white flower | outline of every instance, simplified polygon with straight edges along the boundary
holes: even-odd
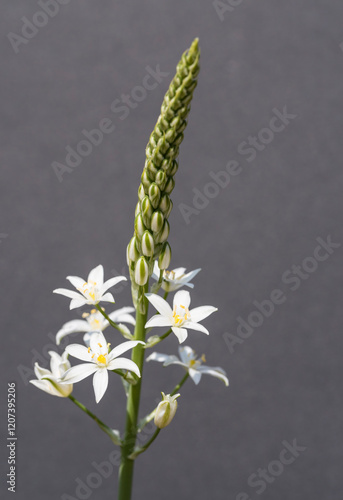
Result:
[[[97,305],[100,301],[105,302],[115,302],[111,293],[105,293],[107,290],[121,281],[126,280],[126,277],[122,276],[118,276],[110,279],[104,282],[104,270],[102,264],[90,271],[90,272],[86,281],[79,277],[73,276],[68,276],[66,279],[79,291],[77,292],[62,288],[56,289],[52,292],[60,294],[72,299],[70,305],[70,309],[74,309],[82,306],[86,304]]]
[[[181,344],[188,336],[187,328],[203,332],[208,335],[209,333],[205,327],[197,322],[204,319],[217,310],[217,308],[210,306],[202,306],[189,310],[190,300],[190,293],[187,291],[179,291],[174,295],[173,310],[165,299],[156,294],[146,294],[146,296],[150,302],[157,310],[160,314],[154,316],[145,324],[146,328],[151,327],[155,327],[170,326]]]
[[[162,362],[166,366],[173,364],[181,365],[186,369],[196,385],[199,384],[202,374],[207,374],[218,378],[224,382],[227,387],[229,382],[225,372],[221,367],[211,367],[201,365],[206,361],[204,355],[197,359],[197,356],[193,349],[187,346],[179,346],[179,353],[180,359],[174,355],[170,355],[154,352],[148,357],[146,361],[155,360],[153,361]]]
[[[158,404],[154,418],[154,422],[157,427],[161,429],[165,427],[170,424],[175,415],[177,408],[178,404],[176,400],[181,394],[177,394],[173,396],[169,395],[165,395],[162,391],[162,401]]]
[[[163,272],[163,276],[162,287],[167,292],[175,291],[183,286],[187,286],[193,288],[195,285],[189,282],[200,272],[200,268],[185,274],[186,268],[181,267],[170,271],[166,270]],[[159,281],[160,271],[157,261],[155,261],[154,268],[152,276],[155,280]]]
[[[63,325],[56,335],[56,344],[59,345],[62,339],[67,335],[78,332],[87,332],[84,336],[84,342],[88,342],[93,332],[98,331],[102,331],[109,326],[109,323],[100,312],[93,308],[90,313],[83,313],[84,320],[71,320]],[[111,320],[116,323],[120,323],[124,322],[135,325],[135,318],[128,313],[136,311],[133,307],[124,307],[115,311],[114,311],[108,315]]]
[[[73,389],[73,384],[60,384],[61,378],[64,374],[71,366],[67,358],[67,354],[65,351],[61,356],[57,353],[53,351],[49,351],[50,358],[50,364],[51,372],[47,369],[40,367],[36,361],[34,368],[35,375],[37,376],[37,380],[30,380],[31,383],[40,389],[52,395],[60,397],[68,397],[71,393]],[[51,382],[45,378],[51,379]]]
[[[87,362],[70,368],[63,376],[63,383],[75,383],[80,381],[93,374],[93,385],[97,404],[101,400],[108,386],[108,370],[122,369],[132,371],[140,378],[140,372],[138,366],[131,360],[124,358],[118,358],[121,354],[134,347],[139,343],[144,344],[142,341],[127,341],[117,346],[109,352],[109,346],[102,332],[96,332],[91,336],[89,348],[82,345],[76,344],[72,344],[66,347],[66,352],[76,358]]]

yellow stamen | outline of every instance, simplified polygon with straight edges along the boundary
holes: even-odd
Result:
[[[97,359],[97,362],[102,364],[106,364],[106,359],[104,355],[102,354],[100,354]]]
[[[85,312],[82,314],[82,318],[85,318],[89,316],[89,313]]]
[[[88,347],[88,353],[90,353],[91,349],[91,347]]]
[[[98,345],[101,349],[102,347],[102,346],[99,342]]]
[[[205,354],[203,354],[200,359],[205,363],[206,363],[206,361]]]

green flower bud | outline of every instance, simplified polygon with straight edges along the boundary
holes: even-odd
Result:
[[[165,395],[162,391],[162,401],[158,405],[156,409],[155,417],[154,418],[154,422],[157,427],[161,429],[169,425],[175,415],[177,408],[177,403],[176,399],[181,395],[177,394],[173,396],[169,395]]]
[[[146,228],[143,221],[142,214],[140,213],[136,216],[135,221],[135,231],[136,237],[137,235],[139,239],[141,238]]]
[[[141,244],[142,252],[144,256],[151,257],[154,255],[154,240],[152,236],[149,231],[145,231],[142,237]]]
[[[157,243],[162,243],[166,241],[168,239],[169,233],[170,228],[169,223],[166,219],[164,222],[164,224],[161,232],[156,235],[155,240]]]
[[[174,188],[175,186],[175,182],[173,178],[174,177],[170,177],[166,186],[165,187],[164,191],[168,194],[170,194]]]
[[[135,273],[134,275],[136,284],[142,286],[147,282],[149,275],[148,265],[144,257],[142,255],[137,261],[135,267]]]
[[[136,245],[136,236],[132,237],[128,245],[127,250],[127,256],[130,261],[136,262],[138,259],[140,255]]]
[[[149,188],[152,181],[149,176],[146,169],[144,169],[141,178],[141,182],[144,188],[145,192],[146,193],[147,193]]]
[[[152,205],[148,196],[145,196],[141,203],[141,210],[142,218],[144,225],[148,228],[150,228],[151,224],[151,218],[153,213],[153,209]]]
[[[161,191],[163,191],[167,182],[168,178],[166,174],[163,170],[159,170],[155,178],[155,182]]]
[[[161,211],[155,211],[152,216],[151,223],[151,227],[152,231],[156,233],[161,231],[162,227],[163,229],[164,217]]]
[[[145,197],[145,193],[144,188],[142,184],[140,184],[138,191],[138,197],[140,201]]]
[[[164,270],[168,268],[170,264],[171,258],[171,248],[168,242],[165,242],[161,251],[160,256],[159,254],[158,265],[160,270]]]
[[[152,183],[149,188],[149,198],[154,209],[155,209],[158,207],[160,200],[161,196],[161,192],[157,184],[156,183]]]

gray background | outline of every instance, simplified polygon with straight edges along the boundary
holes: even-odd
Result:
[[[202,69],[181,154],[170,224],[174,266],[203,269],[194,282],[193,305],[214,304],[220,311],[204,322],[211,331],[210,338],[193,331],[187,343],[207,355],[208,364],[223,366],[231,380],[228,390],[217,380],[205,376],[197,388],[190,380],[184,388],[176,418],[136,465],[134,498],[234,499],[243,491],[253,499],[341,499],[342,473],[342,297],[341,246],[293,292],[282,280],[283,273],[313,254],[318,236],[342,243],[342,138],[343,4],[338,0],[243,1],[220,20],[211,1],[71,1],[15,54],[6,34],[21,32],[23,15],[30,19],[40,8],[35,0],[2,3],[1,30],[1,153],[2,181],[1,207],[2,355],[1,426],[6,427],[6,382],[18,381],[18,499],[60,499],[64,493],[75,497],[76,477],[85,480],[94,469],[91,462],[107,460],[112,448],[106,436],[69,401],[47,396],[22,380],[17,366],[31,367],[35,348],[40,355],[61,324],[79,315],[68,311],[68,299],[52,295],[53,288],[65,286],[68,273],[83,276],[95,265],[103,263],[107,277],[125,271],[125,247],[132,233],[133,215],[146,144],[177,61],[196,35],[201,39]],[[51,167],[52,161],[64,162],[67,146],[75,147],[82,138],[82,129],[94,129],[102,118],[110,117],[117,128],[60,183]],[[224,340],[224,332],[236,333],[238,315],[246,320],[256,301],[266,300],[275,287],[283,290],[287,300],[231,354]],[[181,202],[191,205],[195,187],[202,191],[210,180],[209,171],[219,172],[233,158],[240,162],[243,171],[186,225],[178,207]],[[90,378],[74,387],[76,396],[113,426],[123,426],[124,397],[120,381],[114,378],[104,399],[96,406]],[[250,475],[279,457],[284,440],[296,440],[307,449],[259,496],[247,483]],[[251,163],[236,150],[240,143],[267,126],[275,108],[284,108],[297,115]],[[146,66],[157,67],[171,74],[123,120],[109,110],[112,101],[142,84]],[[160,390],[169,391],[182,375],[182,369],[150,363],[145,370],[142,413],[152,408]],[[116,472],[88,498],[116,498]],[[130,304],[128,285],[116,294],[117,307]],[[176,337],[168,339],[159,351],[176,352]],[[2,487],[5,494],[6,448],[2,441]]]

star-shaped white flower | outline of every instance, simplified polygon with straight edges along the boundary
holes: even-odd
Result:
[[[82,320],[73,320],[69,321],[63,325],[56,335],[56,344],[59,345],[62,339],[67,335],[78,332],[87,332],[84,336],[84,341],[88,343],[93,332],[98,331],[102,331],[109,326],[109,323],[100,312],[94,309],[89,313],[84,313],[82,316],[86,319]],[[133,307],[124,307],[114,311],[108,315],[113,322],[120,324],[124,322],[135,325],[135,318],[128,313],[136,311]]]
[[[88,348],[82,345],[76,344],[72,344],[66,347],[66,352],[76,358],[86,362],[70,368],[64,375],[62,381],[65,383],[76,383],[94,374],[93,381],[96,402],[98,403],[104,395],[108,385],[108,370],[122,369],[131,371],[140,377],[140,371],[137,365],[133,361],[118,356],[139,344],[145,344],[140,341],[128,341],[121,344],[109,351],[109,346],[102,332],[98,332],[91,335],[90,344]]]
[[[168,366],[174,364],[183,366],[188,372],[195,384],[199,383],[202,375],[207,374],[222,380],[228,387],[229,382],[225,372],[221,367],[215,367],[205,366],[202,364],[206,361],[204,355],[199,358],[197,358],[195,351],[188,346],[179,346],[179,353],[180,359],[174,355],[170,355],[154,352],[148,357],[146,361],[151,361],[151,360],[163,363],[163,366]]]
[[[118,276],[110,279],[104,282],[104,270],[102,264],[90,271],[87,281],[79,277],[73,276],[68,276],[67,278],[78,291],[80,293],[63,288],[55,289],[52,293],[57,293],[72,299],[70,305],[70,309],[74,309],[82,306],[86,304],[95,305],[100,302],[115,302],[112,293],[105,293],[107,290],[121,281],[126,280],[126,277],[122,276]]]
[[[192,289],[195,285],[189,282],[200,272],[200,268],[187,273],[186,272],[186,268],[181,267],[171,270],[167,270],[163,271],[163,276],[162,287],[165,291],[170,292],[175,291],[184,286],[187,286]],[[155,261],[154,268],[152,276],[158,282],[160,275],[160,271],[157,260]]]
[[[49,351],[50,358],[50,370],[40,367],[36,361],[34,368],[35,375],[37,376],[37,380],[30,380],[30,383],[49,394],[59,397],[68,397],[71,393],[73,389],[73,384],[60,384],[61,378],[64,374],[71,366],[67,358],[68,354],[64,352],[61,357],[57,352]],[[51,382],[45,378],[51,379]]]
[[[157,310],[160,314],[154,316],[145,324],[146,328],[155,327],[169,326],[177,337],[180,343],[184,342],[188,335],[187,328],[203,332],[208,335],[209,333],[207,329],[198,322],[204,319],[217,310],[217,308],[210,306],[202,306],[189,310],[190,300],[190,292],[181,290],[175,294],[173,302],[173,310],[170,306],[167,301],[157,294],[148,293],[146,296],[150,302]]]

